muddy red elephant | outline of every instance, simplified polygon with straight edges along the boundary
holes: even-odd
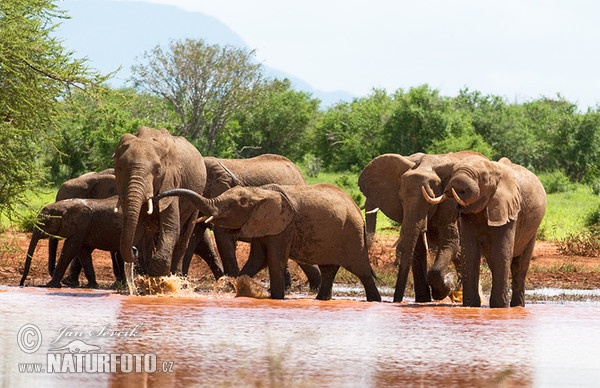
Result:
[[[546,193],[539,179],[527,169],[504,158],[497,162],[470,157],[462,160],[454,165],[452,175],[441,196],[430,199],[438,203],[448,199],[456,201],[459,214],[459,224],[462,252],[464,257],[463,286],[463,306],[477,307],[481,305],[478,288],[481,258],[485,257],[492,274],[492,286],[490,300],[490,307],[525,306],[525,280],[535,243],[538,228],[544,216],[546,207]],[[512,296],[509,295],[509,272],[511,280]]]
[[[203,195],[208,198],[213,198],[217,197],[229,189],[236,186],[255,187],[269,184],[290,185],[307,185],[301,172],[292,161],[283,156],[272,154],[266,154],[246,159],[222,159],[211,157],[204,158],[207,171],[207,183]],[[230,276],[239,276],[239,271],[236,254],[236,237],[223,228],[214,226],[214,234],[216,243],[222,263],[223,268],[210,267],[216,279],[224,274]],[[207,225],[197,222],[189,245],[183,260],[182,272],[186,276],[193,253],[203,248],[195,239],[202,234]],[[318,289],[320,282],[320,273],[317,267],[299,263],[301,269],[305,272],[311,289]],[[243,273],[252,277],[262,268],[255,268],[255,270]],[[286,266],[286,284],[292,283]]]
[[[226,229],[240,238],[249,238],[256,249],[251,258],[259,258],[262,254],[268,264],[271,297],[275,299],[284,299],[284,268],[288,258],[305,263],[318,265],[321,271],[322,280],[317,299],[326,300],[331,298],[333,281],[340,266],[357,276],[364,286],[368,301],[380,301],[381,297],[375,285],[373,272],[369,262],[363,219],[359,208],[349,196],[336,186],[325,184],[310,186],[287,186],[271,185],[260,187],[233,187],[216,198],[208,199],[190,190],[173,190],[162,193],[157,199],[173,196],[183,196],[200,209],[201,213],[208,216],[207,221]]]
[[[113,158],[116,178],[116,187],[124,217],[120,246],[120,251],[124,260],[128,279],[133,275],[133,264],[136,259],[133,249],[133,242],[141,212],[152,213],[157,210],[159,217],[159,230],[154,242],[152,254],[142,259],[150,276],[161,276],[177,272],[193,229],[193,222],[197,217],[198,209],[188,201],[181,201],[177,198],[170,198],[160,203],[159,209],[154,209],[152,199],[162,191],[177,188],[184,188],[203,193],[206,183],[206,170],[201,153],[184,138],[172,136],[166,129],[159,130],[141,126],[135,135],[127,134],[122,137],[117,147]],[[206,234],[203,238],[209,239]]]
[[[420,153],[406,157],[396,154],[384,154],[373,159],[363,170],[358,180],[359,188],[366,197],[367,223],[367,230],[374,234],[376,209],[381,210],[386,216],[402,225],[396,249],[396,259],[399,263],[399,268],[393,301],[399,302],[403,299],[409,272],[411,265],[414,280],[415,298],[417,302],[429,302],[433,299],[441,300],[450,293],[453,283],[447,267],[452,260],[458,268],[459,236],[457,221],[458,214],[454,201],[438,204],[430,204],[422,194],[422,189],[434,196],[440,195],[451,176],[453,165],[466,157],[486,159],[483,155],[469,150],[455,153],[433,155]],[[427,252],[429,246],[435,247],[436,257],[431,267],[427,269]]]

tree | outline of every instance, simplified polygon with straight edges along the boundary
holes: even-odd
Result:
[[[283,155],[296,160],[301,159],[307,151],[306,137],[318,114],[319,99],[311,98],[309,93],[293,90],[288,79],[276,80],[264,84],[261,91],[257,93],[252,104],[234,114],[231,121],[227,126],[227,130],[223,132],[223,145],[219,150],[222,156],[249,157],[266,153],[273,153]]]
[[[49,135],[61,114],[62,103],[73,89],[87,90],[105,79],[89,69],[84,61],[73,58],[73,53],[66,51],[52,34],[66,15],[55,6],[51,0],[1,0],[0,5],[0,157],[2,161],[0,165],[0,211],[9,210],[22,199],[23,192],[38,185],[43,175],[38,160],[40,145],[49,140]]]
[[[318,126],[315,136],[315,153],[323,162],[325,167],[331,168],[337,171],[345,171],[350,170],[359,171],[372,159],[378,155],[385,146],[384,129],[389,120],[395,105],[392,99],[384,90],[374,89],[369,96],[356,99],[350,103],[340,103],[335,105],[327,110]]]
[[[261,65],[253,60],[254,52],[228,46],[211,45],[201,40],[187,39],[183,41],[173,41],[166,50],[157,45],[151,52],[144,55],[145,64],[134,65],[132,79],[135,87],[142,91],[161,96],[167,100],[177,114],[180,121],[179,132],[190,140],[206,154],[215,153],[217,137],[233,113],[250,103],[253,89],[262,81]]]
[[[164,99],[146,94],[138,94],[134,89],[108,89],[92,97],[84,92],[74,92],[65,107],[66,115],[61,121],[56,133],[56,147],[61,152],[53,152],[48,148],[45,153],[45,165],[50,166],[50,177],[56,184],[89,171],[99,171],[112,166],[112,155],[119,140],[123,134],[135,132],[140,126],[144,125],[173,130],[170,126],[174,119],[174,113],[166,105]]]

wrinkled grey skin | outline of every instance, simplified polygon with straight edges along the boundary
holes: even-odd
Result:
[[[135,135],[127,134],[122,137],[113,156],[116,179],[116,185],[124,218],[121,238],[120,251],[124,261],[130,269],[135,260],[133,244],[141,212],[150,210],[144,207],[160,192],[175,188],[186,188],[203,193],[206,182],[206,171],[202,156],[198,150],[184,138],[172,136],[166,129],[158,130],[141,126]],[[171,198],[160,203],[160,208],[152,210],[159,214],[159,230],[154,242],[154,248],[151,257],[145,257],[142,265],[150,276],[161,276],[179,272],[182,258],[193,230],[193,220],[197,218],[198,210],[188,201],[180,202],[178,198]]]
[[[19,285],[23,286],[28,274],[32,258],[39,240],[53,236],[64,238],[63,247],[56,267],[51,280],[46,287],[61,287],[61,280],[68,266],[74,258],[78,257],[83,263],[84,270],[89,282],[87,287],[98,288],[91,259],[91,252],[96,249],[108,251],[117,251],[119,247],[122,221],[122,214],[113,212],[117,202],[117,196],[105,199],[69,199],[55,202],[44,207],[38,215],[38,224],[32,235],[25,263],[23,276]],[[140,230],[133,241],[139,241],[144,230]]]
[[[396,154],[384,154],[374,159],[363,169],[358,181],[359,188],[366,197],[366,220],[368,233],[374,234],[376,213],[373,209],[379,208],[386,216],[402,225],[400,236],[396,248],[396,260],[400,263],[394,297],[394,302],[401,302],[404,296],[409,270],[412,266],[416,302],[429,302],[433,299],[442,300],[449,294],[453,285],[452,278],[448,276],[448,264],[453,261],[458,270],[459,234],[456,220],[458,213],[452,200],[438,205],[428,203],[422,193],[422,187],[432,196],[440,196],[452,173],[452,166],[458,161],[471,156],[487,159],[482,155],[471,151],[462,152],[434,155],[420,153],[406,157]],[[428,246],[435,246],[436,256],[431,268],[427,269],[427,252],[423,234],[427,234]]]
[[[107,198],[116,195],[116,186],[115,182],[114,169],[110,168],[99,172],[89,172],[75,178],[65,181],[60,187],[56,195],[56,201],[74,198],[81,198],[98,199]],[[78,278],[82,268],[81,264],[79,260],[74,260],[69,268],[69,275],[62,280],[63,284],[70,286],[78,286],[79,282]],[[49,256],[48,261],[49,273],[52,277],[55,268],[58,244],[58,239],[51,237],[49,239]],[[122,281],[125,279],[123,269],[123,261],[117,251],[113,251],[111,255],[113,267],[113,271],[117,281]]]
[[[204,157],[207,173],[207,183],[203,195],[208,198],[213,198],[217,197],[232,187],[238,186],[255,187],[273,183],[283,185],[306,185],[305,179],[299,169],[287,158],[279,155],[265,154],[256,157],[245,159],[220,159],[212,157]],[[233,276],[240,276],[236,255],[236,237],[222,228],[215,226],[213,230],[220,258],[223,264],[223,268],[211,266],[211,270],[216,279],[224,275]],[[198,236],[202,236],[207,225],[197,222],[183,261],[182,271],[185,276],[188,271],[192,255],[196,251],[201,250],[203,244],[198,244],[195,240]],[[300,264],[308,279],[312,289],[318,289],[320,282],[320,272],[316,266]],[[248,268],[242,273],[252,277],[262,268],[252,269]],[[286,271],[286,279],[289,279],[289,271]],[[210,256],[210,253],[202,252],[202,254]]]
[[[485,257],[492,274],[492,286],[490,300],[490,307],[525,306],[525,280],[535,243],[538,228],[544,216],[546,207],[546,193],[539,179],[531,172],[505,158],[497,162],[472,158],[467,158],[454,165],[452,176],[444,190],[445,198],[456,198],[460,214],[459,221],[461,243],[464,260],[463,289],[463,306],[479,307],[481,302],[478,291],[481,256]],[[509,303],[509,271],[511,275],[512,296]]]
[[[331,298],[333,281],[340,266],[357,276],[364,285],[368,301],[380,301],[381,297],[376,287],[367,251],[364,224],[360,210],[349,196],[336,186],[325,184],[310,186],[287,186],[271,185],[260,187],[235,187],[215,198],[209,199],[189,190],[173,190],[161,194],[157,199],[175,195],[184,196],[196,205],[203,214],[212,216],[214,225],[228,229],[239,237],[252,239],[254,252],[251,258],[264,255],[268,264],[269,272],[271,297],[275,299],[284,299],[284,269],[288,258],[301,262],[318,265],[323,277],[317,299],[326,300]]]

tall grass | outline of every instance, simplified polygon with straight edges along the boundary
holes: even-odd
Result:
[[[15,230],[22,231],[24,230],[31,231],[38,213],[41,208],[47,204],[54,202],[57,191],[57,188],[38,188],[40,189],[27,192],[24,197],[25,198],[23,202],[15,207],[14,211],[0,214],[0,232],[3,232],[7,230]]]

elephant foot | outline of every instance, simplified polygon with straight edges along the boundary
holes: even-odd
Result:
[[[75,288],[79,287],[80,285],[79,281],[78,279],[74,279],[67,277],[66,277],[62,279],[61,283],[68,287]]]
[[[98,283],[96,282],[88,282],[85,286],[84,288],[93,289],[99,289],[100,287]]]
[[[435,300],[442,300],[447,297],[450,293],[451,289],[448,285],[442,285],[444,286],[438,288],[436,287],[432,287],[431,290],[432,298]]]
[[[117,279],[111,284],[109,288],[115,290],[126,290],[127,288],[127,283],[125,279]]]
[[[148,276],[168,276],[170,273],[170,265],[168,260],[163,259],[153,258],[148,268]]]
[[[62,288],[60,281],[56,280],[52,280],[46,284],[45,287],[50,288]]]

